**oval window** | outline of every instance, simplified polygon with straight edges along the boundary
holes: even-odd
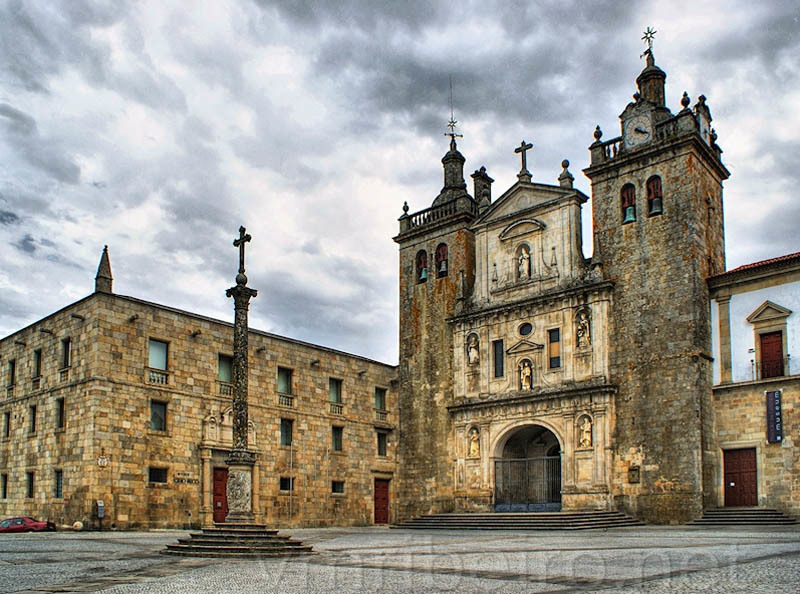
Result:
[[[529,335],[532,331],[533,327],[531,323],[525,323],[520,326],[519,331],[520,335],[525,336]]]

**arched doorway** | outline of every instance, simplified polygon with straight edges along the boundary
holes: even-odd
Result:
[[[497,455],[495,459],[495,512],[528,512],[561,511],[561,447],[555,434],[545,427],[538,425],[531,425],[517,429],[498,445]]]

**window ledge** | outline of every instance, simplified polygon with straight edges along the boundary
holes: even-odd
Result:
[[[167,437],[171,437],[171,431],[165,430],[158,430],[148,429],[147,434],[151,436]]]

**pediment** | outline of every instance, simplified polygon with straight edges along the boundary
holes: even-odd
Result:
[[[752,324],[758,322],[768,321],[788,317],[792,312],[792,311],[768,300],[763,303],[745,319]]]
[[[543,349],[544,345],[539,344],[523,339],[511,347],[505,352],[508,354],[515,354],[519,353],[535,351]]]
[[[518,237],[528,235],[532,233],[541,231],[547,227],[545,223],[536,219],[524,219],[510,224],[499,234],[499,240],[504,241]]]
[[[526,210],[559,198],[566,194],[563,188],[538,184],[526,184],[518,182],[495,201],[479,220],[479,224],[484,224],[510,217]]]

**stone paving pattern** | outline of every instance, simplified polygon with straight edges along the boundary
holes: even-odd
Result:
[[[297,529],[292,535],[313,544],[317,554],[307,558],[287,560],[227,561],[204,559],[174,559],[159,554],[166,543],[174,542],[183,531],[0,535],[0,592],[106,592],[116,594],[142,593],[253,592],[456,592],[460,594],[494,592],[796,592],[800,581],[800,528],[767,527],[704,529],[681,527],[644,527],[609,531],[595,530],[578,534],[560,531],[524,532],[483,531],[479,532],[386,530],[381,528]]]

